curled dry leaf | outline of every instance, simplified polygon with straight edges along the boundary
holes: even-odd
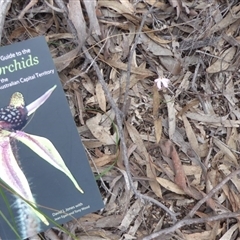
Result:
[[[116,159],[117,155],[117,154],[110,155],[104,154],[104,155],[98,158],[94,159],[94,162],[97,167],[101,167],[106,165],[112,162]]]
[[[224,29],[225,28],[226,28],[236,21],[239,20],[240,16],[239,15],[240,5],[238,4],[234,6],[233,7],[230,11],[229,11],[227,15],[213,26],[210,30],[210,34],[212,34],[216,32]]]
[[[215,62],[205,70],[209,73],[215,73],[226,70],[230,65],[233,58],[236,52],[237,47],[231,47],[222,53],[219,57],[216,62]]]
[[[185,115],[183,115],[182,118],[185,128],[188,139],[191,146],[194,151],[199,155],[199,147],[197,139],[195,134],[191,126],[191,125]]]
[[[70,63],[74,60],[78,53],[80,49],[80,47],[78,47],[76,48],[65,54],[64,54],[61,56],[53,59],[58,72],[60,72],[65,69],[65,68],[69,66]]]
[[[115,68],[122,69],[120,70],[127,71],[128,67],[126,66],[128,65],[120,61],[115,58],[109,59],[103,59],[102,57],[102,60],[111,66]],[[142,67],[138,67],[132,66],[131,69],[131,73],[132,73],[143,76],[146,78],[147,77],[155,75],[155,73],[154,73],[148,69]],[[101,57],[100,55],[99,57]]]
[[[96,137],[102,144],[107,145],[115,145],[116,143],[116,134],[111,135],[110,131],[110,127],[105,127],[101,125],[100,124],[102,119],[102,115],[99,113],[94,117],[92,118],[87,120],[86,123],[87,126],[95,138]]]
[[[145,35],[146,34],[142,34],[144,33],[140,34],[139,43],[141,43],[145,46],[147,50],[151,52],[156,56],[171,56],[174,54],[166,47],[161,46],[159,43],[157,43],[150,38]],[[158,41],[161,41],[161,39],[158,39]],[[166,44],[166,41],[165,42]]]
[[[186,193],[176,184],[166,179],[159,177],[156,178],[156,179],[161,186],[170,191],[180,195],[185,195]]]
[[[132,3],[129,2],[129,0],[119,0],[122,4],[123,5],[131,11],[131,13],[134,13],[134,8],[132,4]]]
[[[181,73],[183,67],[182,66],[181,62],[177,59],[170,56],[161,56],[160,59],[161,65],[168,70],[166,71],[168,71],[175,76],[179,76]]]
[[[234,163],[234,166],[238,166],[238,162],[236,157],[229,148],[229,147],[226,146],[223,142],[216,138],[215,139],[214,137],[213,142],[220,150],[227,158],[227,159],[233,163]]]
[[[92,81],[90,77],[86,74],[85,73],[82,77],[82,84],[87,91],[93,95],[94,95],[94,86]]]
[[[120,2],[111,0],[112,1],[100,0],[98,2],[98,6],[101,7],[109,8],[114,10],[120,14],[129,14],[131,17],[132,11],[132,9],[130,9],[121,3]]]
[[[222,240],[227,240],[232,239],[232,237],[234,233],[239,227],[239,223],[238,223],[234,224],[234,225],[229,228],[231,229],[227,229],[229,230],[219,239]]]
[[[180,0],[168,0],[169,2],[172,6],[172,7],[176,8],[177,14],[177,18],[179,18],[179,16],[182,10],[184,9],[188,15],[190,12],[190,11],[186,5],[187,4],[185,4]]]

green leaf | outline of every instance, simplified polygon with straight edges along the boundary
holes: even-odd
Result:
[[[84,193],[71,173],[65,164],[64,161],[52,143],[46,138],[34,135],[31,135],[24,132],[18,131],[16,132],[11,133],[10,137],[14,138],[20,141],[27,146],[38,155],[56,168],[66,174],[70,179],[78,190],[82,193]]]

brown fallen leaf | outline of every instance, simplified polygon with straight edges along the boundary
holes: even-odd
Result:
[[[156,177],[156,179],[161,186],[170,191],[180,195],[185,195],[186,193],[176,184],[171,181],[160,177]]]
[[[87,36],[86,27],[86,23],[83,15],[81,6],[80,1],[70,0],[69,1],[68,5],[69,17],[73,24],[77,32],[78,38],[79,46],[82,47],[85,41]]]
[[[115,133],[112,135],[111,136],[110,129],[111,126],[107,126],[105,127],[101,125],[100,126],[102,119],[105,117],[99,113],[96,116],[86,121],[86,124],[88,128],[94,136],[95,137],[103,144],[106,145],[115,145],[116,143],[116,133]]]
[[[104,59],[102,55],[100,54],[99,53],[99,57],[106,63],[112,67],[120,69],[124,71],[127,71],[128,67],[127,68],[127,64],[124,63],[114,57],[110,59]],[[148,69],[142,67],[138,67],[132,66],[131,69],[131,73],[132,73],[143,76],[146,78],[147,77],[155,75],[155,73],[154,73]]]
[[[159,143],[161,139],[162,131],[162,122],[161,118],[156,118],[158,119],[154,119],[154,125],[155,131],[156,143]]]
[[[98,6],[101,7],[110,8],[114,10],[120,14],[126,14],[126,13],[130,15],[130,17],[132,13],[132,9],[130,9],[121,3],[117,1],[111,0],[112,1],[100,0],[98,2]]]
[[[168,123],[169,127],[168,131],[169,135],[169,137],[171,140],[175,132],[176,126],[176,113],[175,115],[176,111],[174,105],[174,101],[171,97],[170,95],[166,94],[164,94],[164,97],[167,105],[168,113]]]
[[[104,92],[101,84],[100,83],[99,81],[96,85],[96,95],[99,105],[99,106],[103,112],[106,112],[106,100]]]
[[[165,67],[163,68],[166,68],[169,72],[175,76],[179,76],[180,75],[183,68],[181,62],[175,58],[174,58],[170,56],[161,56],[160,59],[161,65]]]
[[[133,142],[134,143],[136,144],[139,151],[145,158],[144,160],[146,165],[147,171],[147,177],[148,177],[152,180],[148,182],[150,183],[149,184],[154,193],[159,197],[162,198],[162,194],[161,189],[157,181],[156,180],[156,174],[154,166],[151,164],[152,162],[151,156],[148,153],[146,148],[140,135],[134,126],[132,126],[129,122],[125,122],[125,125],[130,136]]]
[[[149,161],[146,165],[146,169],[147,177],[151,179],[153,179],[153,181],[149,181],[149,184],[151,188],[156,195],[157,196],[162,199],[162,193],[161,188],[158,182],[158,181],[154,180],[156,179],[156,170],[152,163],[152,160],[149,154]]]
[[[236,52],[237,48],[235,47],[230,47],[230,48],[223,52],[219,57],[216,62],[215,62],[205,70],[209,73],[215,73],[226,70],[230,65],[233,58]]]
[[[175,183],[183,190],[187,188],[186,181],[186,176],[182,166],[181,160],[180,160],[175,148],[170,140],[168,140],[160,143],[160,147],[162,151],[164,156],[171,158],[173,162],[173,164],[175,175]]]
[[[93,32],[98,35],[101,35],[100,27],[98,21],[96,14],[96,7],[97,5],[96,0],[90,0],[92,1],[87,0],[83,0],[84,3],[88,14],[88,16],[90,23],[90,28],[91,32]]]
[[[182,119],[185,127],[187,138],[188,136],[188,140],[193,150],[199,155],[199,146],[198,141],[194,132],[191,125],[185,115],[182,115]]]
[[[159,142],[161,138],[162,130],[162,123],[161,118],[158,117],[160,104],[160,95],[157,87],[154,84],[153,91],[153,109],[154,125],[155,131],[156,143],[160,143]]]
[[[112,162],[116,159],[117,155],[117,154],[110,155],[104,154],[102,154],[104,155],[98,158],[94,159],[94,162],[97,167],[101,167],[106,165],[107,164],[111,163]]]
[[[198,192],[195,188],[188,187],[187,184],[187,178],[182,165],[181,161],[175,148],[173,144],[170,140],[168,140],[160,143],[160,147],[163,153],[166,157],[170,157],[172,159],[175,175],[175,177],[174,182],[188,195],[198,200],[202,198],[202,194]]]
[[[65,54],[64,54],[61,56],[53,59],[58,72],[60,72],[65,69],[65,68],[69,66],[69,65],[75,58],[79,52],[80,48],[79,45],[78,47]]]
[[[27,32],[31,34],[34,37],[38,36],[39,34],[35,29],[24,26],[25,27],[21,27],[14,29],[9,37],[9,38],[12,42],[13,39],[17,39],[22,35]]]
[[[180,0],[168,0],[169,2],[172,6],[172,7],[176,8],[177,14],[177,18],[179,18],[179,16],[182,10],[185,9],[186,13],[189,14],[190,12],[190,11],[186,5]]]

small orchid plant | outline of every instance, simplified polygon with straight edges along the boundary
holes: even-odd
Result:
[[[25,212],[26,210],[37,218],[40,226],[40,220],[47,225],[49,224],[46,218],[40,212],[36,210],[37,206],[26,177],[25,176],[18,163],[17,155],[13,146],[13,142],[17,140],[21,142],[54,167],[66,174],[78,190],[82,193],[84,193],[71,173],[65,164],[64,161],[52,143],[46,138],[26,133],[22,130],[27,123],[29,116],[33,114],[51,95],[56,87],[56,84],[40,97],[25,107],[23,95],[21,93],[17,92],[12,95],[9,105],[3,108],[0,108],[0,178],[14,191],[17,198],[21,203],[18,208],[24,203]],[[36,234],[39,230],[39,229],[35,231],[29,230],[24,226],[25,230],[21,230],[22,234],[24,238],[30,236],[29,234]],[[21,213],[23,218],[27,217],[26,213]],[[27,200],[22,202],[20,199]],[[22,227],[26,224],[21,223]]]
[[[167,78],[163,78],[159,77],[153,81],[157,84],[158,89],[161,90],[162,88],[162,86],[165,86],[163,87],[168,88],[168,86],[170,82],[171,81]]]

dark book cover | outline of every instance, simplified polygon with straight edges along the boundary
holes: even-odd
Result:
[[[22,42],[0,48],[0,170],[1,189],[0,194],[0,238],[5,240],[30,237],[55,225],[54,221],[60,224],[64,223],[100,209],[104,206],[91,169],[68,106],[59,78],[44,37],[38,37]],[[7,184],[10,190],[4,189],[3,183]]]

